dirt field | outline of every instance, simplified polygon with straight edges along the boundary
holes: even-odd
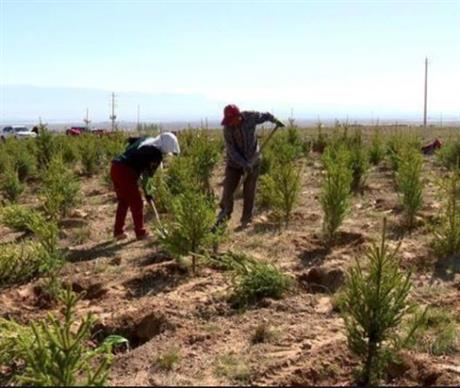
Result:
[[[353,197],[352,208],[341,229],[340,242],[332,247],[324,247],[321,238],[322,212],[318,201],[322,172],[320,155],[313,153],[303,160],[302,189],[300,200],[289,228],[280,232],[269,222],[266,213],[258,213],[253,224],[247,230],[235,231],[241,212],[241,197],[237,199],[228,238],[218,249],[222,251],[230,250],[243,251],[257,258],[272,262],[295,279],[296,287],[282,300],[266,300],[244,311],[233,310],[226,300],[229,280],[222,271],[202,266],[195,276],[185,273],[175,261],[160,251],[153,240],[136,242],[128,214],[129,239],[121,242],[112,242],[112,229],[116,203],[114,194],[102,184],[100,177],[84,179],[83,187],[84,201],[61,226],[61,245],[68,250],[68,262],[64,268],[63,278],[72,283],[76,292],[86,291],[86,296],[79,304],[78,314],[93,312],[101,319],[94,338],[114,333],[123,335],[130,340],[130,349],[118,351],[110,376],[110,385],[237,385],[242,384],[269,385],[291,384],[300,385],[345,385],[354,383],[353,369],[359,364],[347,349],[344,323],[334,306],[333,293],[307,287],[312,267],[342,274],[353,261],[362,255],[369,243],[378,239],[384,215],[388,219],[389,237],[393,245],[402,238],[400,254],[405,267],[414,269],[412,297],[417,303],[446,309],[460,322],[460,261],[437,260],[430,247],[432,237],[429,220],[438,214],[440,206],[435,179],[444,172],[435,162],[435,156],[426,156],[424,166],[425,192],[419,227],[411,234],[405,234],[401,226],[401,209],[393,184],[391,172],[384,163],[370,169],[364,192]],[[392,385],[460,385],[460,353],[457,345],[457,352],[438,356],[425,352],[412,350],[404,352],[405,368],[389,372],[388,383]],[[28,284],[0,290],[0,316],[11,317],[25,323],[44,316],[50,311],[33,282]],[[253,344],[252,339],[257,327],[265,323],[272,334],[267,342]],[[1,243],[15,240],[20,235],[0,227]],[[214,178],[215,191],[220,197],[223,166],[221,162]],[[168,355],[174,359],[171,371],[161,367],[158,361],[160,355]],[[36,203],[37,199],[28,194],[22,202]],[[153,215],[148,213],[146,217],[152,221]]]

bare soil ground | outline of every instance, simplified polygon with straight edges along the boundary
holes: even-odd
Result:
[[[230,307],[226,300],[229,283],[223,272],[203,266],[195,277],[188,274],[173,260],[156,246],[155,241],[135,241],[128,214],[128,240],[113,243],[111,235],[116,203],[114,193],[103,185],[100,177],[84,178],[83,202],[61,226],[62,247],[68,249],[68,260],[62,277],[73,284],[75,292],[87,291],[85,298],[79,302],[78,314],[93,312],[99,316],[100,322],[95,333],[96,339],[111,333],[122,334],[130,340],[131,349],[118,351],[110,376],[110,385],[232,385],[236,384],[277,385],[284,384],[307,385],[335,385],[354,384],[353,370],[358,362],[347,350],[344,323],[334,306],[333,292],[309,287],[310,270],[315,267],[328,272],[335,269],[339,285],[341,276],[354,259],[361,257],[368,244],[379,237],[383,216],[388,217],[390,241],[394,245],[402,239],[401,254],[404,266],[414,268],[412,297],[421,305],[443,307],[458,317],[460,313],[460,261],[439,261],[430,249],[431,231],[427,221],[438,214],[440,204],[436,194],[435,179],[442,173],[431,156],[425,157],[425,181],[424,204],[419,227],[411,234],[405,234],[401,226],[401,212],[390,172],[383,164],[370,170],[364,192],[354,197],[351,211],[341,229],[342,233],[339,244],[326,248],[321,241],[322,213],[318,201],[322,170],[319,155],[313,154],[303,162],[302,194],[291,225],[280,233],[268,220],[266,213],[258,213],[249,229],[235,232],[241,212],[241,197],[237,198],[228,240],[219,247],[219,251],[238,250],[272,262],[295,279],[298,286],[283,300],[266,300],[244,311],[236,311]],[[408,350],[405,354],[407,368],[387,380],[391,385],[460,385],[460,353],[442,357]],[[0,315],[26,322],[42,317],[52,310],[42,299],[35,282],[0,290]],[[253,344],[251,338],[260,323],[266,323],[274,335],[265,343]],[[156,361],[159,355],[176,352],[179,359],[169,371],[159,367]],[[1,243],[21,237],[1,226]],[[215,179],[216,194],[220,196],[223,166],[219,166]],[[37,201],[30,193],[25,201],[32,203]],[[334,290],[334,279],[327,284]]]

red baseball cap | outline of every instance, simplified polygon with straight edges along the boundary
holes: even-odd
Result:
[[[224,109],[224,117],[221,123],[221,125],[225,126],[230,124],[236,117],[240,116],[240,111],[238,107],[236,105],[230,104],[231,105],[227,105]]]

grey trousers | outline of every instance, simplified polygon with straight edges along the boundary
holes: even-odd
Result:
[[[244,173],[243,169],[237,168],[227,165],[225,171],[225,177],[223,187],[223,192],[222,199],[220,203],[221,211],[219,218],[230,218],[233,211],[234,203],[234,194]],[[247,222],[251,221],[253,212],[257,181],[259,174],[260,165],[258,162],[254,167],[253,171],[249,174],[247,176],[243,183],[243,210],[241,220],[241,222]]]

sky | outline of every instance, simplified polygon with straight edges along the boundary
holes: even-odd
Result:
[[[120,95],[119,105],[122,110],[124,93],[131,92],[196,95],[215,104],[198,105],[194,108],[210,115],[219,104],[236,103],[244,108],[272,110],[285,116],[291,113],[307,116],[345,114],[364,116],[419,114],[423,108],[424,58],[429,57],[429,113],[434,117],[440,114],[460,116],[460,0],[442,1],[165,1],[145,0],[141,1],[79,0],[40,1],[0,0],[1,63],[0,74],[2,117],[7,119],[13,108],[5,85],[28,85],[45,88],[82,88],[104,90],[107,94],[114,91]],[[48,102],[56,106],[56,117],[61,114],[58,94]],[[31,107],[18,107],[15,99],[15,116]],[[152,106],[143,106],[143,111],[154,110]],[[127,116],[134,117],[133,107]]]

